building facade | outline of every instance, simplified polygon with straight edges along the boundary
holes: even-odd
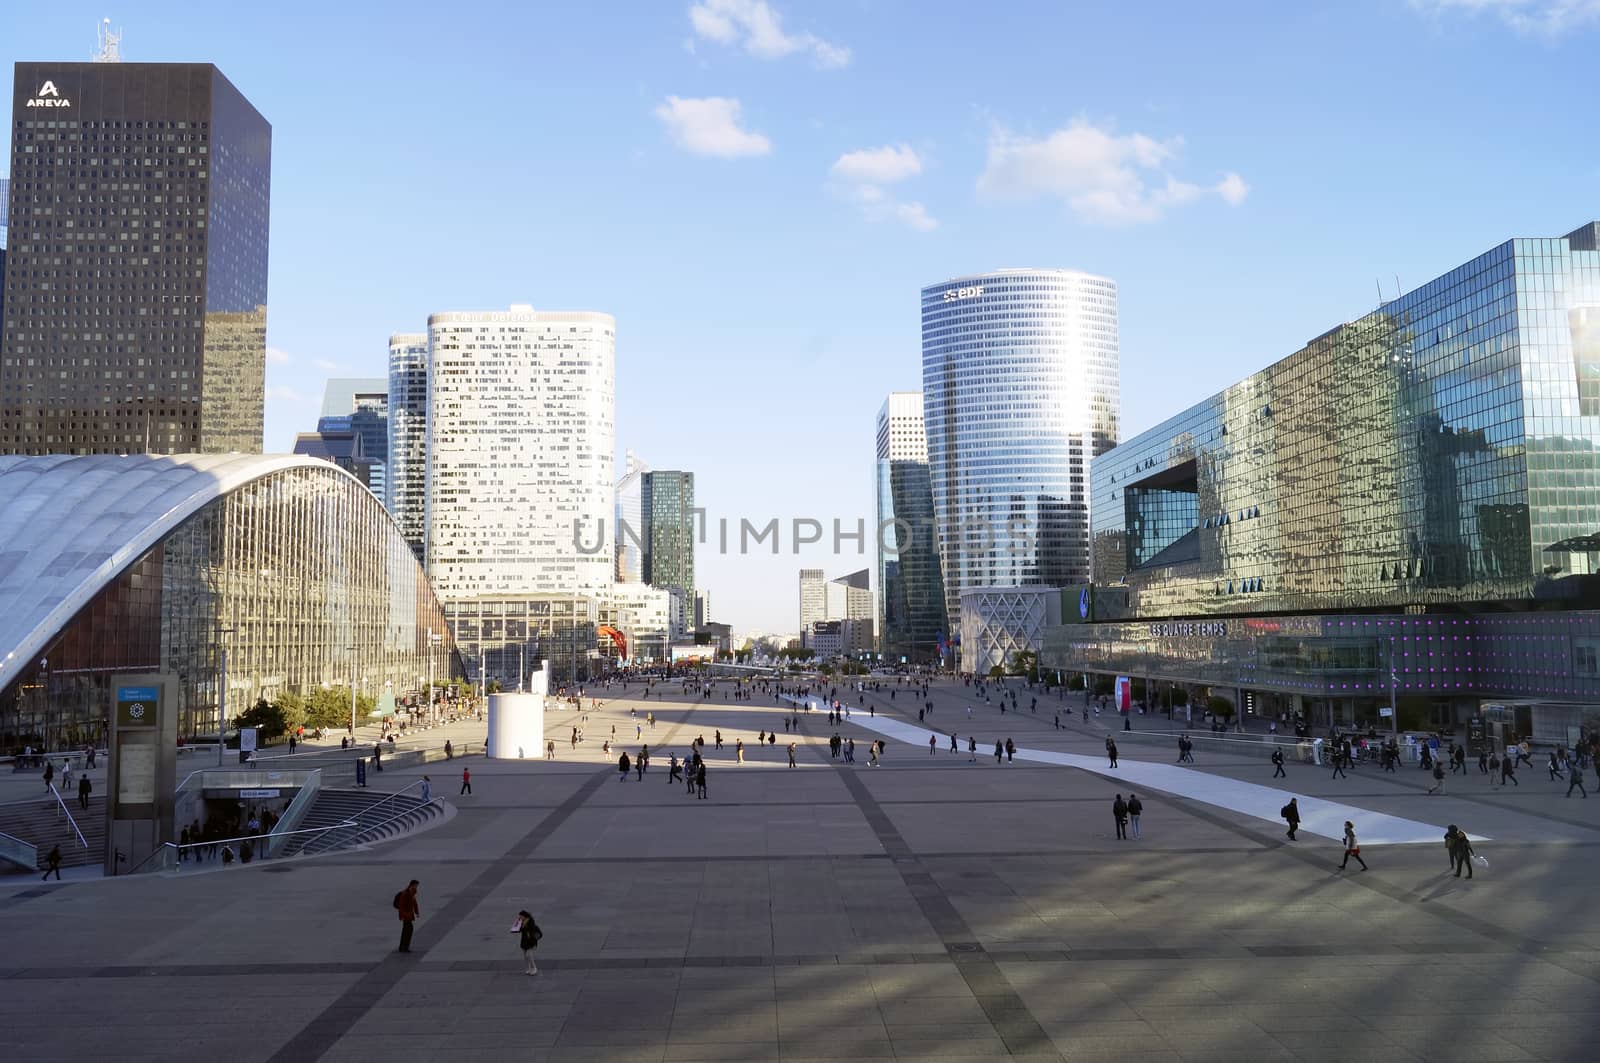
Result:
[[[964,672],[979,675],[989,674],[996,667],[1010,673],[1017,667],[1019,653],[1038,655],[1043,647],[1047,630],[1060,624],[1062,591],[1040,586],[971,588],[961,595],[960,650],[960,669]]]
[[[1513,239],[1365,315],[1316,337],[1292,355],[1106,453],[1093,466],[1095,623],[1065,625],[1052,634],[1047,664],[1070,671],[1112,672],[1220,688],[1221,695],[1262,713],[1341,723],[1371,722],[1397,698],[1408,722],[1452,726],[1476,717],[1481,699],[1538,701],[1550,726],[1564,728],[1577,703],[1600,698],[1596,629],[1600,557],[1600,230],[1592,223],[1562,238]]]
[[[614,514],[614,532],[616,563],[615,580],[620,583],[644,583],[645,534],[643,512],[643,476],[650,471],[650,466],[639,460],[630,449],[625,455],[625,472],[615,485]]]
[[[877,631],[881,655],[890,662],[924,663],[938,659],[940,638],[946,630],[946,607],[938,552],[924,422],[924,401],[922,392],[892,392],[878,413],[876,446],[877,560]]]
[[[615,549],[611,536],[614,434],[614,319],[607,313],[542,312],[516,305],[508,311],[434,314],[429,321],[426,513],[427,572],[452,617],[477,624],[457,632],[469,672],[482,666],[499,639],[495,620],[551,621],[551,637],[565,637],[563,624],[589,625],[584,654],[594,652],[598,602],[611,592]],[[587,664],[568,671],[568,663],[589,658],[551,654],[551,681],[556,684],[586,675]],[[467,646],[476,638],[481,645],[476,664]]]
[[[419,563],[426,564],[427,414],[428,392],[428,336],[420,333],[399,333],[389,337],[388,415],[386,420],[388,433],[387,451],[389,462],[385,503],[396,520]]]
[[[799,629],[803,638],[814,622],[828,619],[828,605],[825,574],[823,569],[808,568],[799,570]]]
[[[271,134],[270,125],[216,68],[208,64],[22,63],[14,68],[9,241],[0,345],[0,454],[260,452],[263,432]]]
[[[921,290],[924,416],[931,492],[938,533],[947,625],[954,630],[964,590],[980,587],[1036,585],[1059,587],[1085,579],[1089,571],[1089,462],[1117,443],[1120,402],[1116,284],[1109,279],[1075,271],[1015,269],[955,278]]]
[[[644,549],[642,562],[644,582],[653,587],[674,591],[673,637],[677,638],[693,629],[695,520],[694,511],[694,473],[672,470],[653,470],[641,474],[641,493],[642,534]]]
[[[226,715],[230,720],[260,699],[336,684],[379,698],[420,690],[430,673],[442,680],[461,673],[439,603],[391,519],[372,495],[348,475],[327,463],[282,455],[76,456],[0,457],[0,490],[9,502],[0,512],[0,534],[8,544],[8,564],[0,582],[0,747],[73,748],[104,741],[116,674],[165,673],[174,679],[182,737],[217,734],[222,651],[226,651]]]

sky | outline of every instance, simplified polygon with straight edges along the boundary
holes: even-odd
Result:
[[[874,418],[888,391],[920,389],[919,288],[950,277],[1005,267],[1064,267],[1108,275],[1119,283],[1124,437],[1141,431],[1393,297],[1514,236],[1558,236],[1600,216],[1600,156],[1593,133],[1600,0],[1344,0],[1336,3],[1014,2],[1001,5],[903,0],[660,0],[629,3],[278,3],[257,5],[0,0],[0,61],[89,58],[101,17],[121,28],[126,61],[213,61],[274,126],[265,450],[284,451],[315,422],[327,376],[385,376],[389,334],[424,330],[430,312],[532,306],[606,311],[617,317],[616,443],[659,469],[691,469],[714,536],[697,554],[697,583],[711,591],[714,617],[742,631],[797,631],[797,570],[818,565],[834,576],[872,565]],[[780,551],[737,552],[740,519],[759,527],[780,520]],[[793,551],[790,522],[809,517],[826,528],[823,543]],[[847,534],[866,521],[867,541],[831,542],[835,518]],[[719,518],[735,529],[727,555],[714,542]]]

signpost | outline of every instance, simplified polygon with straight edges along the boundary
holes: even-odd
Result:
[[[108,743],[107,822],[104,864],[107,875],[118,873],[119,856],[132,868],[172,838],[176,763],[177,714],[169,699],[170,678],[163,674],[113,676],[114,706]]]

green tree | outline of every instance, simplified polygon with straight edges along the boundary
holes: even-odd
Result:
[[[1037,664],[1037,655],[1034,651],[1021,650],[1014,653],[1011,663],[1011,675],[1023,675],[1036,674]]]
[[[292,732],[307,722],[307,707],[305,699],[295,692],[283,691],[278,694],[273,703],[283,717],[287,732]]]
[[[1217,695],[1211,695],[1207,701],[1207,709],[1214,716],[1224,721],[1231,720],[1235,711],[1233,703],[1228,698]]]
[[[996,664],[990,669],[988,674],[990,678],[997,679],[1003,678],[1005,674],[1005,670],[1002,664]]]
[[[287,730],[282,711],[262,697],[249,709],[235,717],[234,722],[236,727],[242,728],[253,727],[257,729],[259,737],[264,740],[263,744],[269,743],[285,734]]]

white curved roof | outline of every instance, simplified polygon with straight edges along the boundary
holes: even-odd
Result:
[[[0,690],[9,684],[103,587],[191,515],[207,504],[255,480],[285,470],[307,467],[349,476],[328,462],[301,456],[242,454],[0,457],[0,653]]]

